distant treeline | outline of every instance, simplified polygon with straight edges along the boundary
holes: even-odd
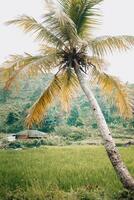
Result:
[[[51,78],[52,74],[40,78],[40,80],[36,78],[32,78],[31,80],[23,80],[18,84],[17,82],[10,91],[4,91],[2,83],[0,86],[0,132],[9,133],[14,133],[26,129],[24,121],[27,114],[28,110],[36,100],[41,94],[46,87]],[[97,125],[89,105],[85,97],[81,92],[79,96],[73,100],[69,113],[65,113],[62,109],[60,105],[57,106],[57,104],[50,109],[47,115],[44,119],[42,123],[39,127],[33,127],[39,130],[46,132],[54,132],[57,127],[62,126],[73,126],[83,128],[92,128],[96,129]],[[98,88],[93,88],[94,91],[104,114],[107,122],[112,129],[118,126],[130,129],[134,128],[134,119],[128,120],[124,120],[117,112],[116,107],[112,103],[108,103],[104,96],[100,92]],[[134,85],[130,85],[131,89],[133,89]]]

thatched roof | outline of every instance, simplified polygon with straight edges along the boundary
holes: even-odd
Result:
[[[17,136],[22,135],[26,135],[31,138],[34,137],[43,137],[47,135],[48,134],[37,130],[23,130],[25,131],[21,131],[16,134]]]

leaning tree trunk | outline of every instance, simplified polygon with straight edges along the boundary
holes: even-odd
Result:
[[[87,80],[85,79],[85,75],[82,73],[80,69],[76,68],[75,67],[75,71],[76,73],[81,87],[87,97],[87,98],[90,103],[96,118],[99,129],[104,142],[104,145],[110,160],[118,176],[124,187],[125,188],[130,190],[134,190],[134,180],[132,176],[130,174],[128,170],[121,159],[121,157],[114,142],[109,129],[107,125],[106,121],[98,103],[95,97],[90,88],[89,84],[87,84]]]

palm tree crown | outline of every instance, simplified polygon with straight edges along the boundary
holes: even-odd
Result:
[[[52,81],[48,87],[30,110],[26,120],[27,125],[30,127],[34,124],[40,123],[43,118],[45,113],[56,98],[59,98],[64,108],[67,109],[70,101],[77,91],[79,87],[79,82],[75,73],[75,68],[79,68],[82,72],[88,76],[92,84],[98,84],[104,93],[113,94],[112,96],[121,114],[126,117],[132,117],[132,101],[126,86],[121,83],[117,78],[107,74],[105,71],[105,67],[107,63],[104,59],[105,55],[116,50],[127,50],[134,45],[134,36],[106,36],[94,38],[91,31],[99,24],[98,17],[100,16],[97,5],[104,0],[60,0],[55,3],[51,0],[45,0],[46,6],[46,12],[41,23],[37,22],[34,18],[27,16],[22,16],[14,20],[7,22],[7,24],[15,24],[23,28],[24,32],[32,32],[41,43],[39,51],[39,55],[35,56],[25,53],[25,55],[12,55],[9,60],[4,63],[0,71],[5,79],[5,88],[8,89],[11,87],[13,81],[18,77],[36,75],[39,73],[46,73],[57,70]]]

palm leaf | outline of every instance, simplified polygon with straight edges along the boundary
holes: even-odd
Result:
[[[96,17],[98,16],[98,10],[92,7],[94,6],[98,3],[97,2],[89,0],[60,0],[60,4],[61,4],[64,10],[70,18],[71,18],[75,25],[77,30],[78,35],[83,39],[87,40],[88,37],[89,39],[92,35],[91,31],[98,23],[98,21]]]
[[[92,6],[95,6],[104,1],[105,0],[89,0]]]
[[[46,55],[50,55],[54,56],[55,54],[55,58],[59,58],[60,56],[60,52],[62,51],[60,51],[56,48],[53,46],[48,45],[44,44],[41,44],[39,49],[40,53],[46,56]]]
[[[131,118],[132,116],[132,99],[129,91],[126,85],[121,82],[118,78],[107,74],[104,72],[105,73],[100,73],[100,72],[96,70],[95,74],[95,78],[92,80],[94,81],[101,87],[103,94],[106,94],[108,98],[109,96],[111,101],[112,99],[116,105],[118,109],[120,114],[124,117],[127,118]]]
[[[52,33],[54,32],[57,37],[61,39],[65,44],[65,42],[69,42],[71,41],[73,43],[77,41],[78,41],[79,38],[78,37],[76,28],[74,23],[64,11],[59,8],[57,7],[59,6],[54,7],[52,4],[51,7],[49,2],[49,8],[48,13],[44,15],[44,19],[43,23],[45,26],[46,28],[47,26],[49,30],[50,28]]]
[[[127,50],[134,45],[134,36],[129,36],[123,35],[125,36],[107,36],[99,37],[89,42],[89,46],[93,52],[93,54],[99,56],[103,56],[108,53],[110,52],[112,53],[116,50]]]
[[[38,23],[34,18],[27,16],[24,15],[14,20],[11,20],[5,23],[8,25],[13,24],[18,25],[18,26],[23,28],[23,29],[27,34],[27,32],[31,32],[36,35],[36,39],[42,41],[46,41],[50,43],[51,44],[55,44],[56,46],[60,46],[60,47],[64,46],[64,43],[55,35],[49,30],[48,29],[44,27],[42,23]]]
[[[21,78],[36,75],[39,73],[45,73],[50,72],[53,68],[59,64],[59,62],[58,57],[57,59],[54,53],[52,56],[52,54],[44,56],[33,56],[29,54],[25,54],[25,56],[19,55],[12,55],[9,60],[8,60],[2,65],[0,74],[3,74],[3,81],[5,81],[5,89],[9,89],[17,77],[21,74]]]
[[[26,123],[27,127],[31,128],[33,124],[39,124],[42,120],[46,112],[52,104],[57,96],[58,96],[60,91],[61,91],[61,86],[60,86],[61,84],[57,76],[55,76],[53,80],[49,86],[37,101],[32,107],[26,119]]]
[[[106,70],[106,67],[110,64],[105,60],[96,56],[90,56],[92,57],[88,56],[86,58],[87,61],[86,61],[88,65],[90,65],[92,67],[93,71],[94,69],[99,71],[102,72],[105,68]]]
[[[79,82],[76,75],[75,74],[71,69],[67,69],[69,70],[64,71],[62,78],[61,76],[62,80],[62,91],[60,95],[60,99],[63,110],[65,110],[67,113],[70,109],[70,103],[72,99],[76,96],[77,96],[78,91],[79,87]]]
[[[73,6],[76,5],[83,3],[88,3],[89,4],[90,2],[90,6],[91,8],[104,1],[105,0],[59,0],[58,1],[60,4],[60,6],[61,4],[63,8],[66,13],[69,14],[70,13],[70,9],[72,6],[73,4]]]
[[[78,88],[78,82],[77,78],[74,73],[70,73],[67,71],[61,71],[63,72],[56,76],[55,76],[53,80],[46,90],[32,107],[26,119],[26,124],[29,128],[34,124],[39,124],[42,120],[44,116],[49,108],[54,102],[57,99],[59,99],[64,110],[68,111],[66,110],[70,107],[69,106],[70,101],[74,95],[74,94]]]

